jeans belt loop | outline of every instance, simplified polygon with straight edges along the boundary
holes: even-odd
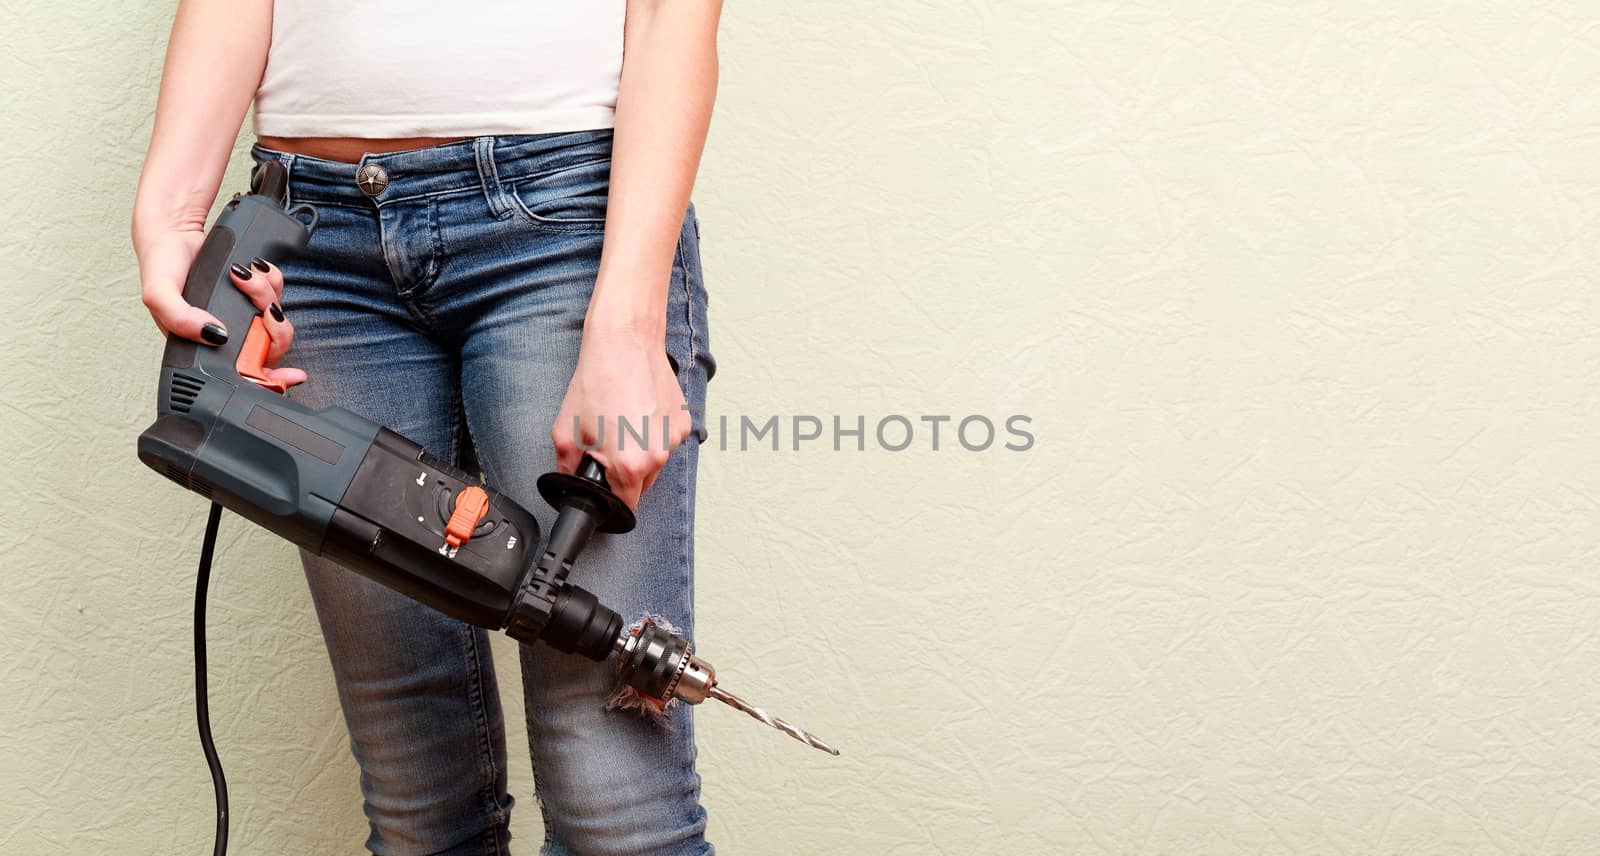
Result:
[[[285,168],[285,193],[284,205],[285,209],[292,208],[295,204],[293,196],[294,176],[294,168],[296,159],[296,155],[290,153],[282,161]]]
[[[483,190],[490,214],[498,220],[511,215],[513,210],[506,198],[506,191],[499,181],[495,158],[495,136],[484,136],[473,139],[474,152]]]

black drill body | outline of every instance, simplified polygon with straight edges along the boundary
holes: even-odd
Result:
[[[139,458],[169,479],[299,545],[460,620],[603,662],[614,652],[620,680],[661,707],[675,699],[696,705],[712,697],[812,747],[837,755],[839,750],[720,687],[713,667],[695,654],[691,642],[648,620],[626,630],[621,617],[567,577],[594,532],[623,533],[634,528],[634,514],[609,488],[602,465],[586,455],[574,473],[546,473],[537,482],[542,497],[559,512],[541,550],[538,522],[517,503],[394,432],[343,408],[312,409],[289,398],[263,372],[268,339],[259,311],[230,280],[229,267],[258,257],[281,265],[306,248],[317,218],[310,206],[285,207],[287,173],[282,165],[268,162],[257,170],[253,191],[228,202],[195,258],[182,293],[188,303],[210,310],[230,331],[226,343],[212,348],[170,335],[163,358],[155,421],[138,439]]]
[[[230,200],[201,247],[184,286],[184,299],[211,312],[228,328],[229,341],[213,348],[170,335],[163,359],[155,422],[138,438],[139,459],[168,478],[303,547],[463,621],[603,661],[620,646],[622,618],[566,578],[592,532],[632,529],[632,515],[610,492],[599,464],[587,458],[578,475],[549,474],[539,486],[560,512],[546,549],[535,554],[541,538],[536,519],[518,504],[398,434],[343,408],[311,409],[250,378],[248,338],[264,336],[255,306],[229,280],[229,266],[259,258],[284,263],[303,250],[315,226],[315,212],[306,206],[284,209],[282,167],[269,163],[258,172],[255,192]],[[487,493],[487,508],[464,541],[447,544],[447,530],[458,499],[471,487]]]

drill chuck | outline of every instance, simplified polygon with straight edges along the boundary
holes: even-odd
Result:
[[[618,670],[623,681],[644,696],[662,703],[678,697],[691,704],[698,704],[705,700],[716,679],[713,666],[693,655],[692,644],[655,623],[646,620],[638,630],[618,638]]]

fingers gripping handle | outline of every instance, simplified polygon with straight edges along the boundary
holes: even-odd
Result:
[[[174,368],[197,367],[212,377],[236,382],[240,377],[236,366],[253,320],[260,315],[252,301],[232,283],[228,269],[234,264],[248,265],[256,256],[276,264],[293,259],[305,246],[316,224],[315,210],[303,205],[286,210],[274,197],[254,192],[231,200],[210,230],[189,271],[182,294],[186,301],[209,311],[225,326],[229,337],[224,344],[212,347],[169,335],[163,365]]]

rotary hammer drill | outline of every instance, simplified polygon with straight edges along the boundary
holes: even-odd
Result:
[[[460,620],[601,662],[614,656],[621,681],[660,706],[675,698],[694,705],[714,697],[815,748],[837,755],[836,748],[723,690],[711,665],[697,655],[688,641],[649,620],[632,630],[593,594],[567,580],[571,569],[594,532],[626,533],[635,523],[631,510],[609,489],[602,465],[587,455],[575,473],[547,473],[538,480],[538,491],[559,512],[542,550],[536,519],[517,503],[396,433],[340,407],[313,410],[286,396],[262,371],[269,341],[260,313],[228,277],[229,266],[258,257],[281,264],[301,252],[315,227],[316,211],[305,204],[286,208],[287,174],[282,164],[268,163],[257,169],[250,192],[229,200],[198,253],[182,291],[187,302],[207,309],[231,331],[248,330],[213,348],[169,335],[162,361],[156,420],[138,439],[138,458],[167,478],[305,548]]]

